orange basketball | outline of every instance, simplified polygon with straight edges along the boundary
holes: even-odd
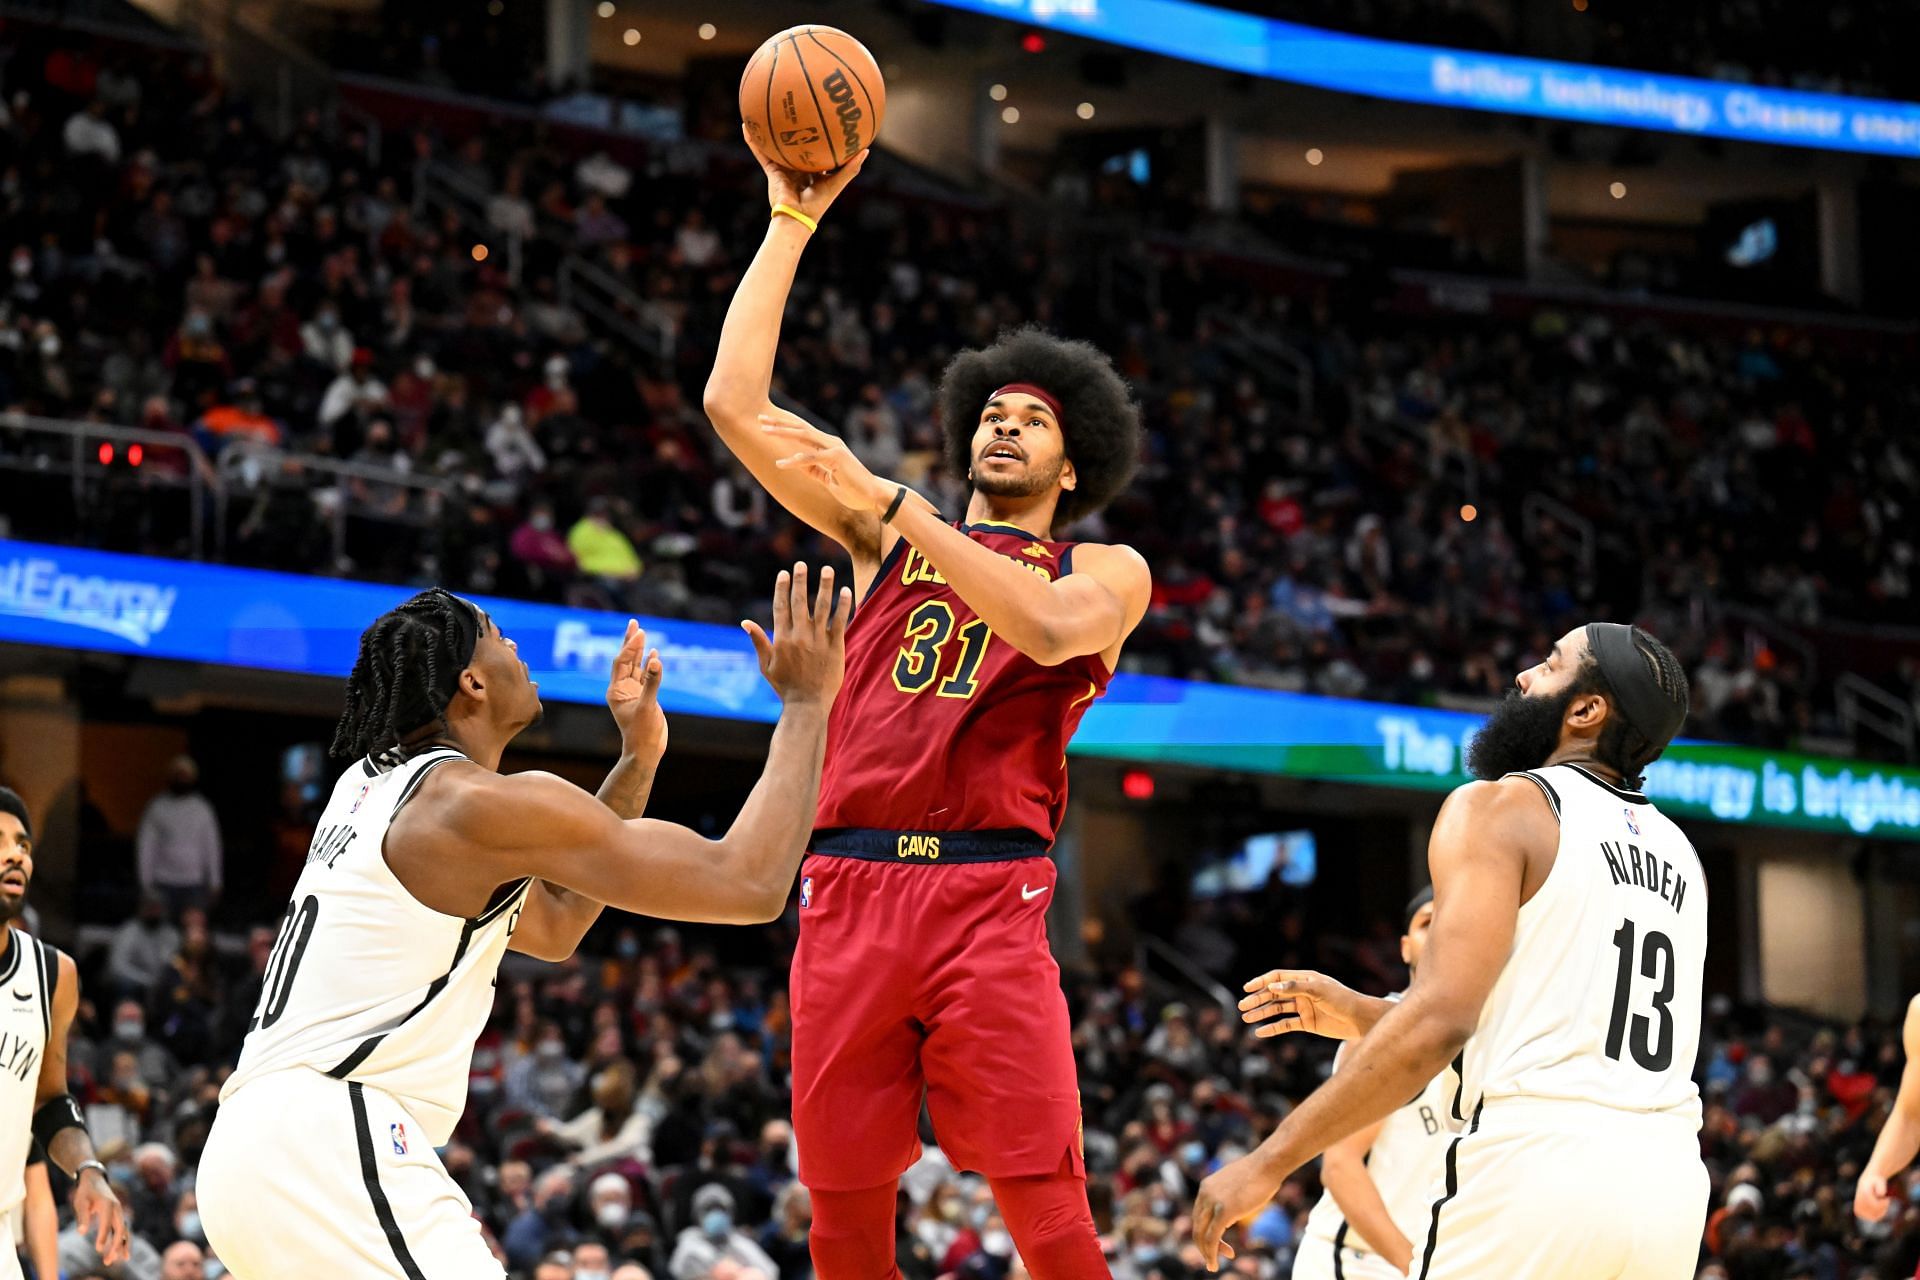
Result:
[[[786,168],[821,174],[838,167],[876,140],[884,114],[887,93],[873,55],[854,37],[833,27],[803,24],[770,37],[751,57],[740,82],[739,106],[752,146],[764,157]]]

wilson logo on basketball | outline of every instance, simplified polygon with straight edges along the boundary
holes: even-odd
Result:
[[[844,147],[849,158],[861,149],[859,122],[863,114],[855,103],[853,89],[843,71],[835,70],[821,83],[834,107],[842,130]]]

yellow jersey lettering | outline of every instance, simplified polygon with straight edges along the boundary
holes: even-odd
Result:
[[[902,859],[911,858],[923,858],[936,861],[940,855],[940,837],[935,835],[909,834],[899,836],[897,842],[897,856]]]
[[[943,586],[948,584],[944,578],[917,549],[909,548],[903,562],[901,581],[903,586],[910,586],[922,582]]]

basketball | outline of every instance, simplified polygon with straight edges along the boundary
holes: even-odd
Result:
[[[764,41],[749,61],[740,82],[739,107],[752,146],[764,157],[789,169],[822,174],[839,167],[875,141],[885,113],[886,93],[879,67],[865,45],[844,31],[828,26],[802,25],[781,32]]]

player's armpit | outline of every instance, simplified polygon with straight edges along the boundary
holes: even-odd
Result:
[[[439,815],[450,847],[466,849],[469,861],[481,861],[480,880],[501,883],[529,875],[623,910],[681,920],[716,923],[761,923],[779,914],[788,885],[754,874],[755,861],[727,839],[713,842],[682,826],[650,819],[620,820],[588,793],[553,775],[531,771],[515,775],[465,778],[442,799]]]

